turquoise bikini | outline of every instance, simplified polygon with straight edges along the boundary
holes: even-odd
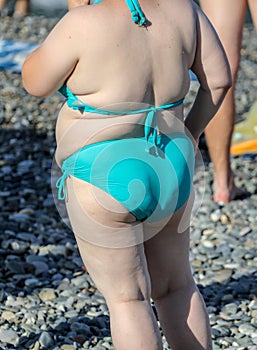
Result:
[[[88,145],[80,149],[63,161],[62,168],[63,174],[58,180],[56,185],[58,189],[58,199],[63,200],[66,196],[66,188],[65,184],[67,177],[71,175],[89,183],[101,189],[109,194],[122,204],[139,220],[158,221],[172,214],[186,202],[191,192],[194,169],[194,149],[191,141],[183,132],[175,132],[169,135],[158,134],[157,111],[169,109],[183,104],[183,99],[176,102],[159,106],[127,111],[115,111],[96,108],[86,104],[71,92],[66,85],[60,90],[67,99],[67,104],[70,108],[83,112],[114,116],[139,114],[146,113],[144,132],[144,137],[110,140]],[[132,13],[132,18],[135,23],[144,24],[145,18],[137,1],[126,1]]]

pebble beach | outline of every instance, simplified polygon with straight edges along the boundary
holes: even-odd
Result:
[[[63,350],[91,349],[98,350],[114,349],[110,338],[109,314],[103,297],[97,290],[83,266],[72,232],[61,219],[54,201],[51,186],[51,170],[55,149],[55,126],[58,111],[64,100],[59,93],[45,99],[38,99],[27,94],[22,86],[20,74],[4,70],[0,70],[0,228],[0,349]],[[223,206],[213,202],[211,198],[213,170],[203,143],[202,150],[204,165],[197,169],[195,177],[195,189],[202,201],[191,221],[191,261],[195,279],[207,305],[212,329],[213,349],[240,350],[257,350],[257,178],[256,155],[233,157],[232,164],[238,185],[246,189],[250,194],[243,199],[234,201]],[[236,93],[237,120],[244,119],[257,96],[257,35],[252,26],[248,24],[244,28],[241,63]],[[57,21],[57,18],[47,18],[43,16],[30,16],[23,18],[14,18],[6,16],[0,19],[0,39],[40,43]],[[196,92],[197,83],[193,82],[186,100],[186,110],[190,107]],[[170,349],[163,337],[164,350]]]

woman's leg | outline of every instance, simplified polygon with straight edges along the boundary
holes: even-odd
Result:
[[[79,249],[87,270],[98,288],[105,298],[110,312],[111,333],[115,349],[120,350],[126,350],[130,349],[139,350],[162,350],[162,342],[158,326],[150,302],[150,281],[146,264],[143,244],[126,248],[105,248],[93,245],[76,237]]]
[[[205,130],[206,139],[210,155],[214,168],[214,201],[228,202],[243,194],[243,192],[235,186],[233,174],[231,169],[230,158],[230,151],[231,141],[235,120],[235,103],[234,98],[236,79],[240,61],[240,52],[242,37],[242,31],[246,13],[247,5],[247,0],[215,0],[200,0],[202,8],[214,26],[220,38],[226,52],[230,65],[233,79],[233,83],[220,108]]]
[[[115,349],[120,350],[162,350],[162,343],[159,328],[150,303],[150,281],[142,242],[132,246],[131,242],[138,242],[137,237],[131,238],[142,232],[142,224],[135,221],[134,217],[130,214],[116,201],[111,199],[109,195],[102,191],[81,180],[70,177],[67,181],[68,198],[67,209],[72,222],[80,253],[87,270],[98,288],[105,298],[110,312],[111,332]],[[89,239],[91,243],[84,239],[84,237]],[[105,241],[106,237],[109,238],[109,242]],[[112,232],[117,232],[113,237]],[[131,236],[128,241],[127,236]]]
[[[204,302],[195,283],[193,278],[189,261],[189,227],[182,233],[178,230],[184,209],[180,209],[161,232],[151,239],[145,242],[145,249],[151,281],[152,291],[152,295],[157,311],[161,326],[168,342],[173,350],[212,350],[209,322]]]

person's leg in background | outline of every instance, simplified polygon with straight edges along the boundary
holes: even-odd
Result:
[[[1,14],[5,6],[7,1],[5,0],[0,0],[0,14]]]
[[[17,0],[15,4],[14,13],[14,15],[19,16],[26,16],[28,14],[29,6],[29,0]]]
[[[231,140],[234,128],[236,111],[235,110],[235,101],[234,99],[236,79],[240,61],[240,53],[243,27],[247,8],[247,4],[246,0],[215,0],[200,0],[201,7],[212,23],[218,34],[225,50],[230,64],[232,74],[233,82],[232,86],[228,92],[218,112],[209,124],[205,130],[205,134],[210,157],[214,167],[214,173],[213,200],[217,202],[228,202],[244,194],[244,191],[240,189],[235,185],[233,173],[231,169],[230,152]]]
[[[27,15],[28,14],[29,6],[29,0],[18,0],[15,2],[14,9],[14,15],[22,17]],[[7,0],[0,0],[0,16],[3,11],[5,7],[8,7],[8,3]],[[9,13],[10,9],[6,11]]]
[[[248,0],[248,3],[252,19],[256,32],[257,30],[257,1],[255,0]]]

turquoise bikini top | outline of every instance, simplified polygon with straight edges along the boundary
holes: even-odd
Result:
[[[61,93],[67,98],[66,102],[69,107],[75,110],[78,110],[82,112],[93,113],[104,115],[116,116],[127,115],[132,115],[142,113],[147,113],[144,129],[145,138],[147,142],[147,146],[146,150],[154,153],[158,156],[157,146],[158,124],[155,115],[158,110],[168,109],[174,107],[178,106],[182,104],[184,99],[183,98],[175,102],[159,106],[155,106],[141,109],[133,110],[123,110],[119,111],[115,110],[107,110],[99,108],[94,107],[87,104],[82,101],[75,95],[72,92],[66,85],[62,85],[64,86],[58,91]],[[135,23],[141,25],[145,25],[146,19],[143,13],[137,0],[125,0],[130,10],[132,15],[132,19]],[[98,3],[102,0],[95,0],[94,4]]]

